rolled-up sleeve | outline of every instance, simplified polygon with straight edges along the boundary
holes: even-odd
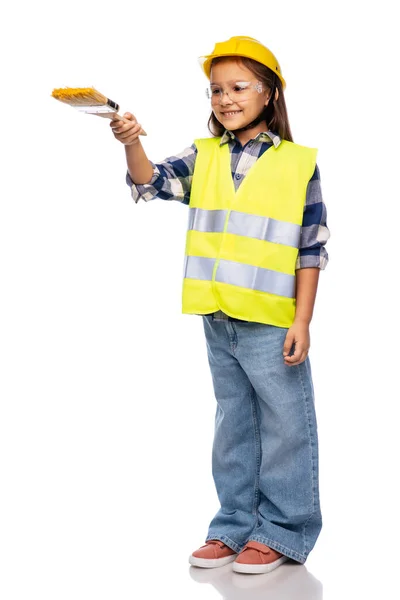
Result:
[[[171,157],[160,163],[155,163],[151,162],[153,169],[153,175],[151,181],[146,184],[134,184],[127,170],[126,177],[126,183],[130,187],[133,200],[137,203],[141,198],[145,201],[149,201],[157,199],[164,200],[174,200],[179,201],[185,204],[189,204],[191,187],[197,151],[197,147],[193,144],[181,153]]]
[[[329,230],[327,226],[327,211],[322,196],[319,167],[316,165],[314,173],[308,184],[301,231],[299,252],[296,263],[296,269],[315,267],[322,270],[326,268],[329,258],[325,246],[330,236]]]

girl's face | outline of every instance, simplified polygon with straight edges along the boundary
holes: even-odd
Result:
[[[227,129],[233,131],[247,125],[259,116],[269,99],[269,92],[265,91],[265,86],[261,84],[250,70],[233,57],[229,57],[212,66],[210,77],[211,98],[212,110],[219,122]],[[238,137],[242,144],[267,128],[267,123],[263,121],[253,128],[244,132],[239,132]],[[257,92],[257,86],[263,90]]]

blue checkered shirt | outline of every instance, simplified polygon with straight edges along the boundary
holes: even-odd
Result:
[[[156,199],[167,200],[176,200],[189,205],[191,186],[197,153],[197,148],[194,144],[178,155],[167,158],[163,163],[152,163],[154,172],[150,183],[141,185],[134,184],[128,171],[126,175],[126,183],[130,186],[133,200],[137,202],[142,198],[145,202]],[[327,225],[326,207],[322,198],[319,169],[317,164],[314,173],[308,184],[301,231],[299,252],[296,264],[296,269],[314,267],[324,270],[328,262],[328,256],[325,245],[330,235]],[[277,148],[282,141],[278,135],[270,131],[260,133],[243,147],[232,132],[225,131],[220,141],[221,145],[228,143],[231,157],[231,170],[236,191],[249,170],[258,158],[273,145]]]

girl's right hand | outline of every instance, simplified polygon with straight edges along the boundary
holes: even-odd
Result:
[[[123,114],[123,121],[117,115],[113,117],[110,123],[110,126],[113,132],[115,138],[126,146],[133,145],[139,142],[139,133],[143,127],[139,124],[138,124],[135,118],[135,116],[128,112]]]

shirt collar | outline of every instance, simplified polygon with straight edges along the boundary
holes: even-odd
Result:
[[[280,136],[269,130],[265,132],[260,132],[254,139],[254,141],[261,142],[272,142],[275,148],[279,146],[281,142]],[[235,141],[237,140],[233,132],[229,131],[230,130],[226,130],[222,136],[220,142],[220,146],[232,140]]]

